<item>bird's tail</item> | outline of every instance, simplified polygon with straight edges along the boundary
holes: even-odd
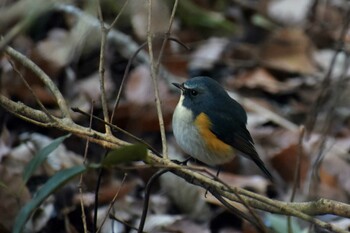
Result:
[[[273,177],[266,167],[264,163],[258,156],[256,156],[252,157],[252,158],[255,163],[266,175],[271,181],[271,182],[275,182],[274,181]]]

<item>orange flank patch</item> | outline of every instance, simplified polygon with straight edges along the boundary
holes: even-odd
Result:
[[[197,127],[208,148],[209,149],[214,152],[223,156],[233,153],[233,150],[231,146],[225,143],[218,139],[216,135],[210,130],[212,124],[208,116],[204,113],[200,113],[196,118],[195,120],[195,124]]]

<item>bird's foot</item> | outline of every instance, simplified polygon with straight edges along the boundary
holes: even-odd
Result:
[[[186,166],[188,162],[193,158],[189,157],[183,161],[174,160],[170,160],[173,162],[179,165],[183,165]]]

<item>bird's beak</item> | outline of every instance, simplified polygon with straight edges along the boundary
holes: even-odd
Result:
[[[185,91],[185,88],[183,84],[176,83],[172,83],[173,85],[183,91]]]

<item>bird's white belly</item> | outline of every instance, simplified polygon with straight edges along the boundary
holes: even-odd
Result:
[[[230,161],[234,155],[225,155],[223,156],[209,150],[206,145],[193,121],[193,115],[191,111],[185,107],[182,106],[183,96],[181,96],[179,103],[176,108],[174,112],[172,123],[173,131],[175,138],[179,146],[188,154],[198,160],[209,165],[215,165],[224,163]]]

